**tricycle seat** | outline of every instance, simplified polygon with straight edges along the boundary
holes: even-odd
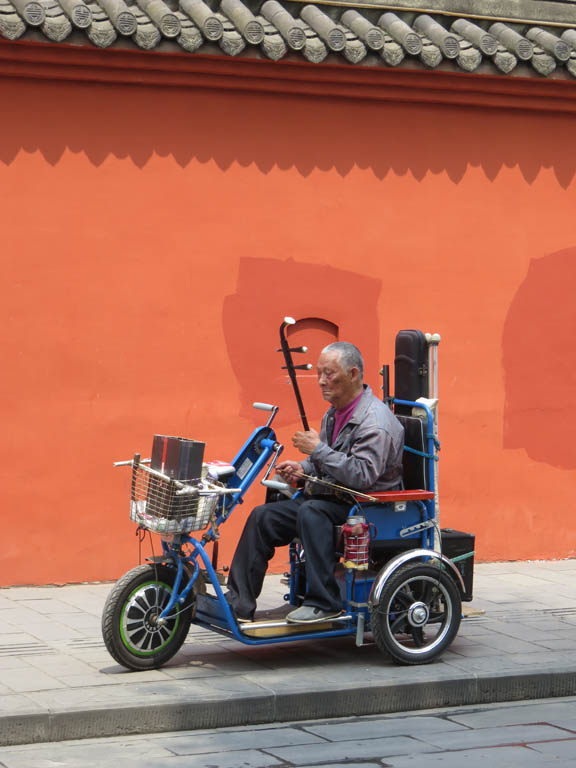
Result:
[[[381,491],[368,492],[368,495],[372,496],[376,501],[372,503],[402,502],[432,500],[434,497],[434,492],[420,489],[411,489],[407,490]],[[355,500],[360,503],[366,503],[366,499],[356,495]]]

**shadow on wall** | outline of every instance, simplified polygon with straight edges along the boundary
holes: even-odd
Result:
[[[285,315],[294,317],[298,322],[288,337],[291,346],[308,345],[309,352],[298,356],[296,363],[313,363],[313,370],[299,372],[298,380],[307,417],[317,423],[327,408],[318,391],[315,367],[319,353],[324,346],[336,340],[350,341],[359,347],[364,357],[368,382],[377,387],[379,343],[378,300],[381,288],[380,280],[327,266],[297,262],[291,259],[283,261],[266,258],[246,258],[240,260],[239,278],[236,293],[225,298],[223,308],[223,324],[228,353],[234,373],[240,386],[240,415],[260,424],[261,416],[251,407],[254,401],[270,402],[280,406],[277,425],[292,424],[298,420],[298,409],[287,374],[282,369],[284,361],[280,351],[279,328]],[[366,328],[373,329],[366,335]]]
[[[481,166],[488,179],[494,179],[503,167],[518,167],[530,184],[542,168],[552,167],[561,186],[568,187],[576,172],[576,155],[573,151],[573,137],[576,117],[505,112],[493,110],[453,108],[267,95],[185,90],[0,80],[0,103],[11,106],[2,117],[2,141],[0,145],[0,161],[9,165],[20,151],[40,151],[49,163],[57,164],[65,150],[84,154],[97,166],[109,156],[128,157],[140,168],[154,155],[171,156],[184,168],[194,159],[200,162],[214,161],[223,171],[235,162],[245,166],[255,164],[265,174],[275,167],[296,169],[303,175],[333,168],[344,177],[353,167],[368,168],[381,180],[390,172],[401,176],[409,172],[419,180],[429,173],[446,172],[456,184],[461,180],[468,166]],[[555,137],[553,141],[541,141],[543,135]]]
[[[575,354],[576,322],[576,303],[574,299],[574,286],[576,282],[576,246],[529,262],[528,272],[511,305],[504,325],[503,346],[503,363],[505,379],[504,448],[509,449],[523,448],[531,459],[562,469],[576,469],[576,410],[574,406],[576,394],[576,358]]]

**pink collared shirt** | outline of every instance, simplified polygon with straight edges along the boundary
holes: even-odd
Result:
[[[352,416],[364,392],[361,392],[353,401],[343,408],[335,410],[335,417],[331,445],[333,445],[339,433]]]

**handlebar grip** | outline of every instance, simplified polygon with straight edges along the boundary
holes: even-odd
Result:
[[[263,480],[262,483],[265,486],[276,490],[283,491],[295,491],[289,484],[278,481],[272,480]]]
[[[252,404],[255,409],[266,411],[273,411],[276,406],[270,404],[264,403],[256,402]]]

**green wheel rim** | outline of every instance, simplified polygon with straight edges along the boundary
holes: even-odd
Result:
[[[144,657],[149,657],[159,654],[172,640],[178,628],[180,618],[178,613],[165,619],[162,625],[155,624],[154,620],[161,612],[169,602],[173,588],[164,582],[150,581],[139,586],[130,594],[123,607],[120,619],[120,632],[123,644],[133,654]]]

